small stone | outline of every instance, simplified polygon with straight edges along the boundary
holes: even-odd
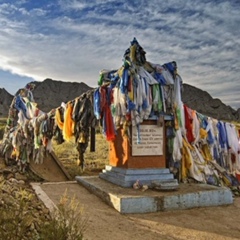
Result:
[[[15,178],[18,180],[22,180],[26,181],[27,179],[28,178],[24,175],[17,172],[16,174],[15,172]]]
[[[49,209],[45,208],[42,209],[43,213],[44,214],[49,214]]]
[[[25,183],[25,181],[24,180],[20,180],[19,179],[18,184],[24,185]]]
[[[18,181],[18,180],[12,177],[12,178],[9,179],[9,182],[12,183],[16,183],[17,185]]]
[[[31,232],[32,231],[35,230],[35,226],[33,222],[30,227]]]
[[[14,178],[14,174],[13,173],[9,173],[8,175],[7,173],[6,179],[8,180],[12,178]]]

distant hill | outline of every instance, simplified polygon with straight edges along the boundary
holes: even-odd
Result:
[[[33,92],[34,98],[38,105],[38,106],[42,111],[47,112],[54,108],[59,107],[62,102],[66,102],[75,98],[79,96],[92,88],[84,83],[58,81],[50,79],[47,79],[42,82],[32,82],[35,84],[35,88]],[[202,114],[212,117],[216,119],[230,121],[240,121],[240,109],[235,110],[229,106],[225,105],[220,99],[213,99],[210,94],[195,87],[187,84],[183,84],[182,100],[184,104]],[[0,89],[0,117],[7,117],[8,113],[8,110],[13,98],[14,97],[4,89]]]
[[[0,88],[0,118],[5,117],[9,116],[8,115],[9,107],[11,104],[13,97],[10,93],[7,92],[4,88]]]
[[[187,84],[183,84],[182,100],[186,105],[192,109],[196,110],[198,112],[216,119],[230,121],[240,121],[240,107],[237,111],[229,106],[225,105],[220,99],[216,98],[215,99],[207,92],[193,86]]]
[[[66,102],[75,98],[79,96],[83,93],[86,92],[92,88],[85,84],[86,83],[68,82],[58,81],[50,79],[47,79],[42,82],[36,82],[38,81],[32,82],[35,84],[35,88],[33,92],[34,99],[38,106],[42,111],[47,112],[54,108],[58,107],[60,106],[62,102]]]

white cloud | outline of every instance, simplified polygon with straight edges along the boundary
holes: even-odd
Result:
[[[183,81],[207,91],[213,96],[236,107],[240,107],[240,102],[230,94],[240,83],[236,73],[240,70],[238,59],[240,52],[239,14],[240,6],[234,5],[234,1],[219,1],[218,3],[198,0],[181,0],[177,2],[172,0],[161,3],[157,0],[141,1],[106,1],[100,0],[90,1],[82,1],[73,0],[69,1],[52,1],[47,5],[37,5],[32,9],[27,1],[18,1],[14,4],[0,3],[0,68],[21,75],[32,77],[38,80],[42,80],[48,77],[54,79],[70,81],[83,81],[92,86],[96,86],[99,72],[102,68],[117,69],[122,63],[122,58],[125,51],[129,46],[132,39],[136,37],[146,52],[146,56],[149,61],[162,64],[173,60],[177,61],[180,73],[183,77]],[[226,90],[221,92],[223,85]]]

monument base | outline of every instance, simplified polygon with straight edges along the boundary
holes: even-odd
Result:
[[[152,185],[157,186],[162,189],[176,189],[178,186],[178,182],[170,172],[169,169],[165,168],[160,168],[132,169],[127,169],[115,167],[108,165],[105,166],[105,167],[99,175],[100,178],[110,182],[119,186],[127,188],[132,187],[133,187],[134,182],[135,184],[137,180],[143,185],[148,185],[149,187],[154,186]]]
[[[77,182],[83,186],[92,193],[101,199],[119,212],[124,214],[137,213],[146,213],[164,211],[168,211],[179,210],[203,207],[218,206],[232,204],[233,202],[233,198],[231,190],[225,187],[220,187],[204,184],[193,184],[185,183],[187,184],[180,183],[177,190],[169,191],[160,191],[149,189],[143,191],[139,189],[127,188],[123,188],[102,179],[97,176],[76,176],[75,178]]]

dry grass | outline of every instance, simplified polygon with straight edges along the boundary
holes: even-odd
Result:
[[[71,198],[68,197],[67,192],[65,192],[61,199],[57,209],[56,208],[52,214],[52,218],[41,228],[39,240],[57,240],[55,239],[62,240],[82,240],[84,233],[87,228],[88,224],[88,219],[87,215],[84,215],[84,209],[80,202],[75,197]]]
[[[77,166],[78,153],[76,147],[77,146],[75,142],[74,143],[74,138],[70,140],[72,141],[62,143],[62,144],[57,145],[55,141],[53,141],[53,145],[54,151],[57,156],[61,162],[68,172],[70,176],[74,179],[75,176],[80,175],[90,175],[99,174],[99,173],[105,166],[105,165],[109,163],[108,152],[108,143],[105,138],[102,134],[98,133],[97,135],[96,133],[96,139],[95,152],[90,152],[90,147],[88,146],[84,155],[85,161],[84,170],[83,172],[79,166]]]
[[[1,140],[3,137],[5,126],[6,126],[7,118],[0,118],[0,143],[1,141]]]

